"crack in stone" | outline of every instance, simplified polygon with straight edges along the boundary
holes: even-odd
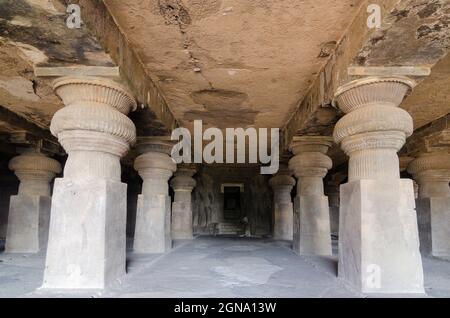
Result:
[[[212,82],[208,80],[201,70],[202,69],[198,59],[194,55],[190,49],[190,41],[186,33],[186,27],[191,24],[192,20],[189,13],[188,9],[184,7],[180,0],[159,0],[159,4],[160,12],[163,16],[165,18],[166,24],[171,25],[169,24],[177,25],[181,34],[183,38],[183,45],[184,49],[188,52],[189,56],[189,63],[193,65],[193,70],[201,76],[207,83],[210,89],[214,89]]]

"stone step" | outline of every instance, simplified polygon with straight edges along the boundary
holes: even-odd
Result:
[[[241,235],[245,233],[245,225],[239,222],[222,222],[224,223],[219,223],[217,226],[217,235]]]

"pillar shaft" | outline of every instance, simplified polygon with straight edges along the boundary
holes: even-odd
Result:
[[[408,170],[413,176],[417,182],[419,187],[419,197],[417,200],[420,243],[420,247],[422,254],[444,257],[450,256],[450,189],[449,185],[450,179],[450,152],[441,151],[421,154],[418,158],[412,161],[408,166]]]
[[[50,185],[45,179],[33,179],[29,180],[26,180],[22,182],[20,182],[18,192],[18,194],[22,194],[26,193],[50,197],[51,192]]]
[[[95,178],[112,180],[120,182],[121,178],[121,171],[120,160],[118,160],[118,156],[112,154],[99,152],[100,151],[74,151],[68,159],[65,166],[64,173],[65,178],[68,178],[74,180],[87,180]]]
[[[296,137],[290,147],[295,156],[289,162],[289,168],[295,172],[294,173],[298,180],[297,185],[297,196],[294,202],[294,236],[293,247],[295,252],[301,255],[332,255],[331,243],[330,222],[328,200],[324,193],[323,179],[332,165],[332,161],[326,154],[331,144],[332,139],[328,137],[312,136]]]
[[[49,239],[43,288],[103,288],[111,282],[125,274],[126,248],[126,185],[120,182],[121,173],[120,158],[126,154],[131,144],[135,144],[136,130],[132,121],[126,115],[137,106],[133,97],[125,88],[113,81],[107,79],[90,77],[67,77],[56,80],[53,87],[66,105],[53,116],[50,129],[69,155],[64,170],[64,177],[55,181],[51,215]]]
[[[169,188],[168,181],[172,175],[172,168],[163,169],[159,168],[141,168],[140,171],[140,175],[143,179],[142,190],[142,195],[152,195],[159,194],[163,195],[168,196],[169,192]],[[158,158],[153,158],[147,157],[146,160],[162,160]],[[170,160],[167,155],[164,155],[164,160]]]
[[[275,202],[286,203],[291,203],[291,192],[293,185],[287,184],[289,185],[285,185],[273,186],[274,196],[274,200]],[[292,178],[294,184],[295,186],[295,181],[292,177],[291,180]]]
[[[174,201],[172,205],[172,235],[174,239],[193,239],[193,215],[191,198],[192,190],[196,186],[196,182],[192,177],[196,172],[194,167],[188,166],[180,165],[174,177],[170,183],[175,193]]]
[[[174,202],[191,202],[192,189],[174,189]]]
[[[20,181],[19,190],[17,195],[11,197],[5,250],[10,253],[36,253],[45,249],[47,245],[50,213],[50,183],[57,173],[61,173],[61,166],[57,161],[49,158],[40,153],[34,152],[27,152],[12,159],[9,164],[9,168],[14,171]]]
[[[287,240],[291,241],[293,238],[293,206],[291,198],[291,191],[295,184],[295,179],[291,177],[292,173],[288,168],[282,165],[277,174],[268,181],[273,190],[274,196],[274,205],[273,218],[274,222],[273,227],[273,238],[277,240]]]
[[[334,139],[349,157],[348,183],[340,186],[340,193],[339,265],[338,270],[339,276],[364,292],[369,293],[423,293],[423,273],[419,248],[417,224],[414,208],[414,195],[412,181],[400,179],[398,151],[403,145],[407,136],[411,135],[413,130],[412,118],[405,110],[397,108],[414,83],[406,78],[373,78],[356,80],[340,87],[336,93],[336,100],[340,109],[346,113],[335,126]]]
[[[320,176],[316,177],[312,177],[309,176],[305,177],[298,177],[297,194],[300,195],[324,195],[323,177]]]
[[[172,245],[171,228],[171,212],[168,180],[176,169],[176,165],[169,155],[171,148],[171,144],[154,138],[140,138],[138,142],[138,150],[141,154],[136,158],[134,166],[143,180],[142,193],[138,196],[138,200],[136,218],[136,226],[133,247],[133,252],[138,253],[148,254],[157,253],[164,253],[170,250]]]
[[[340,196],[340,192],[339,190],[342,179],[345,178],[341,174],[337,173],[329,179],[325,188],[325,192],[328,198],[330,214],[330,229],[332,235],[338,237],[339,233],[339,216]]]

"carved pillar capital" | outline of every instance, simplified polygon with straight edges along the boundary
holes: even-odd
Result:
[[[276,175],[269,180],[269,184],[273,189],[277,189],[279,187],[290,187],[292,190],[292,188],[295,184],[295,179],[288,175]]]
[[[9,169],[14,171],[20,181],[19,194],[34,195],[50,196],[50,188],[49,184],[54,177],[61,172],[61,166],[58,161],[47,157],[44,154],[36,152],[27,152],[18,156],[17,156],[10,160],[9,165]]]
[[[196,185],[196,181],[191,177],[196,173],[196,171],[195,167],[191,166],[179,165],[176,171],[173,179],[171,180],[170,184],[172,188],[173,188],[175,192],[183,191],[187,192],[191,192]]]
[[[295,137],[289,149],[293,152],[294,156],[289,162],[289,167],[294,173],[296,177],[318,177],[323,178],[332,166],[332,161],[326,154],[332,143],[332,138],[319,136],[306,136],[302,137]]]
[[[414,85],[412,80],[401,77],[370,77],[350,82],[340,87],[335,94],[335,99],[340,109],[347,114],[339,120],[335,127],[333,135],[335,142],[339,144],[346,154],[350,156],[349,165],[349,181],[364,179],[400,178],[397,152],[403,145],[407,137],[413,133],[413,122],[409,113],[398,107],[404,98],[411,90]]]
[[[419,195],[421,198],[428,197],[450,197],[450,190],[449,186],[450,178],[450,153],[447,151],[441,151],[439,152],[423,153],[409,164],[408,171],[412,175],[419,185]]]
[[[120,85],[112,80],[86,77],[79,77],[69,78],[60,78],[54,82],[54,88],[57,94],[63,100],[65,107],[57,112],[53,118],[50,129],[53,135],[57,136],[66,151],[86,150],[108,152],[121,157],[128,151],[130,145],[134,144],[136,139],[136,132],[134,124],[126,115],[136,108],[136,102],[130,93]]]
[[[295,179],[288,175],[276,175],[269,180],[269,184],[272,188],[274,193],[274,199],[275,203],[291,202],[291,192],[296,183]]]
[[[126,115],[136,108],[136,103],[132,95],[121,85],[109,79],[92,77],[64,77],[54,81],[54,88],[58,96],[63,100],[65,107],[58,111],[54,116],[51,123],[50,130],[57,138],[69,155],[63,175],[72,179],[87,179],[95,177],[120,181],[120,164],[119,159],[127,153],[131,145],[135,143],[136,137],[136,130],[134,124]]]
[[[297,191],[299,195],[323,195],[323,178],[327,175],[328,170],[332,168],[332,160],[326,154],[332,143],[332,138],[320,136],[305,136],[301,137],[295,137],[289,149],[294,153],[294,157],[289,162],[289,167],[298,179]]]
[[[65,77],[54,81],[55,92],[63,101],[65,106],[56,113],[52,120],[50,130],[57,138],[68,154],[63,178],[56,180],[52,201],[48,248],[43,283],[44,288],[101,288],[125,274],[126,228],[126,204],[127,186],[121,182],[121,166],[120,159],[135,141],[136,131],[134,124],[126,115],[137,106],[133,96],[123,87],[108,78],[84,77]]]
[[[176,164],[169,155],[171,147],[171,143],[165,141],[160,139],[150,138],[140,138],[137,145],[137,149],[141,154],[135,159],[134,167],[142,178],[144,180],[142,193],[157,194],[168,194],[168,181],[176,170]]]

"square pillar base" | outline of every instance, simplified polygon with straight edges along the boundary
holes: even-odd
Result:
[[[332,255],[331,237],[330,230],[330,220],[328,204],[328,197],[321,195],[312,195],[308,196],[297,196],[294,200],[294,231],[293,248],[296,253],[300,255]]]
[[[5,251],[8,253],[36,253],[46,249],[48,239],[49,223],[51,204],[51,197],[34,195],[18,195],[11,196],[7,230]]]
[[[416,200],[420,243],[420,250],[423,255],[431,255],[439,257],[446,257],[450,256],[450,197],[433,197],[431,198],[422,198]]]
[[[423,285],[424,281],[421,257],[419,250],[419,239],[412,180],[406,179],[384,181],[376,180],[361,180],[350,182],[341,186],[340,226],[339,239],[339,257],[338,276],[365,293],[424,293]]]
[[[169,251],[172,247],[171,228],[171,213],[170,209],[171,201],[170,197],[165,195],[141,195],[138,196],[135,234],[134,238],[133,249],[135,253],[149,254],[158,253],[164,253]]]
[[[274,202],[274,233],[273,237],[277,240],[284,240],[293,241],[293,205],[291,202],[283,203],[278,203]]]
[[[172,227],[171,231],[172,235],[172,239],[177,240],[192,240],[193,238],[192,208],[192,204],[184,202],[172,202]]]
[[[119,182],[104,180],[94,180],[83,183],[77,183],[67,179],[56,179],[55,182],[51,213],[50,228],[43,288],[66,289],[64,288],[76,289],[83,288],[102,289],[107,285],[125,274],[126,256],[126,203],[127,185]]]

